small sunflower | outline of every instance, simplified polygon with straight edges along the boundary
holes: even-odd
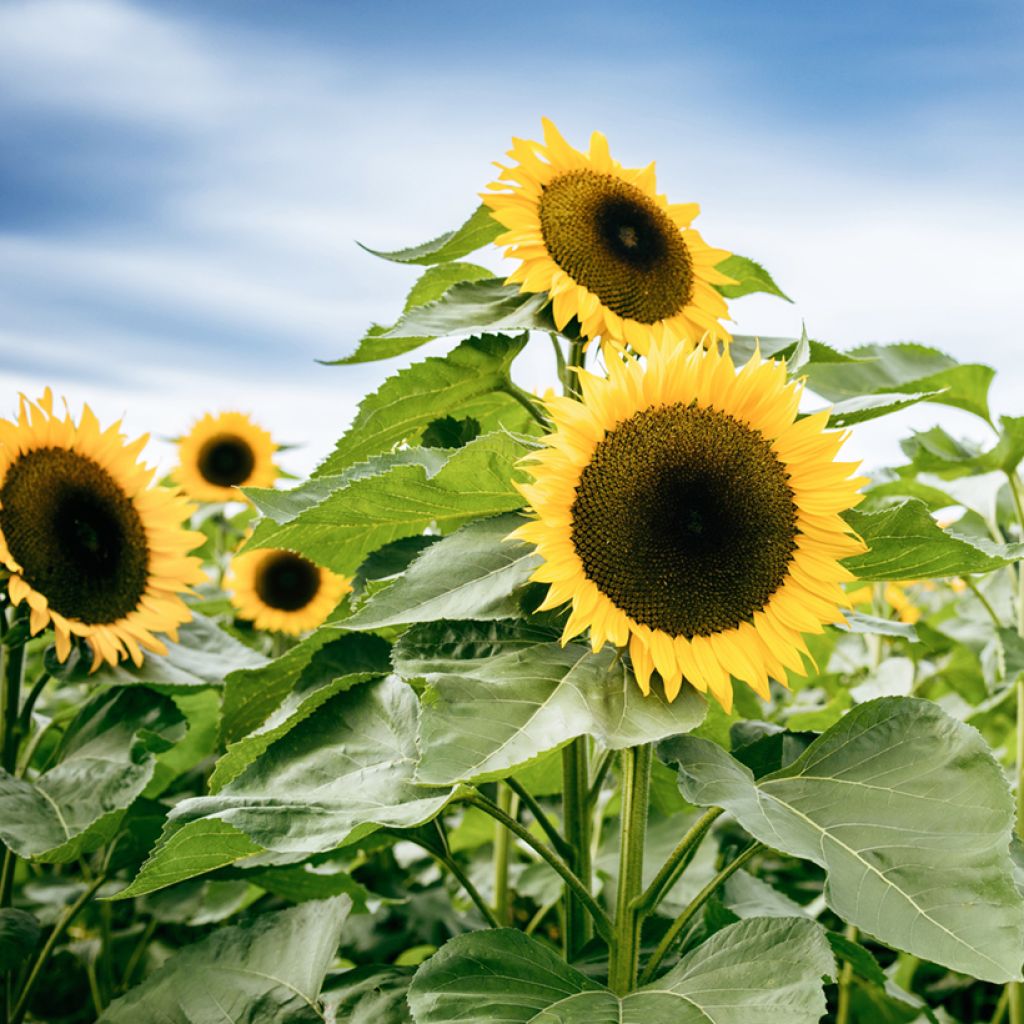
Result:
[[[104,660],[114,665],[126,655],[140,666],[144,649],[166,654],[166,646],[153,634],[161,632],[176,640],[177,627],[191,619],[191,613],[179,595],[205,578],[199,558],[187,555],[205,538],[182,527],[194,508],[173,489],[149,486],[155,471],[137,460],[147,437],[127,443],[118,423],[103,430],[87,405],[77,425],[69,413],[55,415],[49,388],[36,403],[22,397],[17,420],[0,419],[0,562],[11,573],[6,583],[12,603],[28,602],[32,635],[53,624],[57,656],[63,662],[70,653],[72,635],[84,638],[93,649],[93,670]]]
[[[733,675],[767,698],[770,677],[785,682],[785,668],[803,674],[804,633],[820,633],[826,623],[841,622],[849,601],[840,584],[854,578],[838,561],[864,549],[839,514],[860,501],[854,463],[834,461],[846,434],[825,431],[827,412],[796,419],[802,385],[787,382],[784,364],[755,356],[737,373],[728,354],[654,343],[645,368],[639,360],[610,359],[608,379],[581,373],[583,402],[554,397],[547,404],[556,427],[545,448],[530,456],[534,482],[520,487],[537,517],[512,535],[535,544],[545,561],[532,578],[551,585],[542,610],[573,602],[562,643],[588,628],[595,652],[607,641],[629,649],[638,683],[647,694],[653,669],[658,670],[670,701],[678,694],[683,679],[731,709]]]
[[[627,169],[611,158],[605,136],[593,133],[588,154],[570,147],[550,120],[543,119],[545,142],[515,139],[509,154],[517,165],[502,168],[499,178],[482,197],[496,219],[509,230],[495,240],[521,265],[507,278],[525,291],[550,293],[555,322],[560,330],[575,316],[585,338],[601,337],[619,348],[624,344],[645,355],[652,341],[731,340],[718,320],[728,315],[726,303],[712,285],[736,283],[714,268],[731,254],[708,246],[690,224],[700,211],[697,203],[671,204],[656,191],[654,164],[642,169]]]
[[[179,443],[179,465],[174,477],[190,497],[200,501],[218,501],[243,500],[237,488],[245,486],[262,487],[273,486],[279,472],[272,462],[276,447],[269,433],[254,423],[248,415],[236,411],[217,415],[206,414],[194,424],[191,430]]]
[[[322,624],[340,601],[353,588],[347,579],[319,566],[297,554],[286,550],[266,549],[235,555],[226,585],[241,618],[251,620],[257,629],[297,635]]]

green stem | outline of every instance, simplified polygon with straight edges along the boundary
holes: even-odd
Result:
[[[564,386],[565,394],[570,397],[580,398],[581,392],[579,377],[573,368],[583,368],[585,361],[585,354],[584,349],[585,339],[577,338],[570,341],[568,366],[565,375]]]
[[[485,919],[491,928],[500,928],[504,925],[495,915],[476,887],[471,881],[466,873],[451,854],[441,856],[433,854],[457,880]]]
[[[618,995],[625,995],[635,988],[639,964],[640,938],[643,916],[637,906],[643,883],[643,865],[646,835],[652,762],[652,744],[644,744],[621,751],[621,787],[620,846],[614,934],[609,950],[609,987]]]
[[[611,938],[611,923],[609,917],[565,861],[550,847],[536,837],[520,823],[506,814],[495,804],[479,792],[474,791],[465,798],[466,803],[479,808],[501,823],[518,838],[533,850],[555,870],[588,911],[598,931],[607,941]]]
[[[843,964],[838,981],[838,990],[836,1020],[836,1024],[848,1024],[850,1015],[853,975],[853,963],[847,959]],[[852,942],[856,942],[858,938],[858,929],[854,926],[848,924],[844,931],[844,936]]]
[[[1011,986],[1007,985],[1003,989],[997,1002],[990,1024],[1002,1024],[1007,1012],[1009,1001]]]
[[[690,862],[716,819],[724,812],[722,808],[715,807],[706,811],[683,837],[637,903],[637,909],[646,916],[653,912],[671,889]]]
[[[502,926],[508,926],[511,921],[508,878],[511,833],[499,823],[495,821],[494,852],[494,895],[495,917]],[[515,795],[509,787],[500,782],[497,785],[497,804],[503,812],[514,818],[516,816],[513,807]]]
[[[748,861],[761,848],[761,844],[754,841],[734,860],[723,868],[698,894],[694,899],[674,921],[662,939],[641,975],[640,983],[644,984],[651,980],[677,938],[688,925],[719,886]]]
[[[132,985],[132,979],[144,956],[147,948],[157,928],[157,922],[156,918],[150,918],[145,927],[139,940],[130,956],[123,973],[121,984],[122,991],[126,991]]]
[[[562,749],[563,811],[567,855],[566,859],[572,871],[589,893],[591,885],[591,816],[587,799],[589,788],[588,774],[589,762],[587,739],[584,735],[574,740]],[[566,891],[566,913],[565,950],[567,959],[572,960],[591,937],[590,920],[580,900],[569,886]]]
[[[551,820],[540,805],[536,798],[532,796],[518,780],[510,777],[504,781],[511,790],[518,796],[521,803],[528,809],[555,849],[562,857],[569,857],[569,847]]]
[[[36,681],[22,704],[18,722],[18,732],[21,739],[28,735],[31,729],[32,714],[36,703],[44,688],[51,678],[49,673],[43,672]]]
[[[42,971],[67,928],[88,901],[105,881],[105,876],[99,875],[92,882],[65,912],[55,925],[36,959],[12,1013],[11,1024],[21,1024],[26,1014],[30,997]]]
[[[538,424],[548,431],[552,429],[553,424],[543,412],[531,395],[524,391],[509,380],[501,389],[522,406]]]
[[[1002,623],[998,615],[991,604],[981,591],[973,579],[968,576],[962,577],[965,584],[979,601],[991,619],[997,629],[1002,627]]]
[[[587,795],[587,802],[588,808],[593,808],[600,794],[604,782],[615,756],[616,751],[606,750],[602,754],[593,773],[593,777]]]

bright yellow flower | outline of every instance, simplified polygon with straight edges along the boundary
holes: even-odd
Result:
[[[246,413],[228,412],[217,415],[206,414],[194,424],[189,433],[179,441],[179,465],[174,474],[176,480],[191,498],[201,501],[217,501],[244,500],[240,487],[268,487],[274,484],[279,472],[273,463],[273,456],[277,448],[269,433],[254,423]]]
[[[918,607],[914,605],[907,593],[907,586],[916,585],[919,581],[908,581],[904,583],[890,582],[885,585],[882,596],[885,603],[895,611],[901,621],[912,624],[920,620],[921,613]],[[874,597],[873,586],[869,584],[863,584],[847,591],[851,603],[855,606],[872,606]]]
[[[56,416],[49,388],[36,403],[22,397],[17,420],[0,419],[0,561],[11,573],[6,585],[14,605],[28,602],[32,635],[52,624],[58,658],[64,662],[70,653],[72,635],[84,638],[93,649],[93,670],[103,661],[114,664],[127,655],[140,666],[144,649],[166,654],[166,646],[153,634],[164,633],[176,640],[177,627],[191,619],[191,613],[179,595],[204,579],[200,560],[187,554],[203,542],[203,535],[182,528],[194,508],[176,490],[150,486],[154,471],[138,460],[147,437],[127,443],[118,422],[103,431],[87,405],[77,425],[68,411]]]
[[[572,603],[562,642],[588,629],[595,652],[607,642],[628,647],[639,686],[648,693],[652,671],[657,670],[671,701],[685,680],[731,709],[733,676],[767,698],[770,676],[784,683],[786,668],[803,675],[804,633],[821,633],[825,624],[844,621],[841,610],[850,604],[840,584],[854,578],[839,561],[865,549],[840,516],[861,500],[855,463],[835,461],[846,434],[826,431],[827,412],[796,419],[802,386],[787,382],[784,364],[754,357],[737,373],[727,353],[655,343],[646,361],[610,359],[608,379],[581,373],[583,402],[558,397],[546,403],[556,426],[541,452],[531,455],[534,482],[521,488],[537,517],[512,535],[535,544],[545,561],[532,578],[552,585],[541,609]]]
[[[317,565],[297,554],[286,550],[266,549],[236,555],[231,562],[230,573],[225,585],[241,618],[252,620],[256,629],[299,635],[322,624],[344,596],[352,590],[349,580]]]
[[[671,204],[656,191],[654,164],[642,169],[627,169],[611,158],[605,136],[594,132],[587,154],[572,148],[548,119],[543,120],[545,142],[515,139],[509,155],[518,163],[503,170],[483,198],[497,220],[510,230],[496,239],[510,257],[521,261],[507,281],[521,284],[523,291],[550,293],[555,323],[561,331],[575,316],[586,338],[602,337],[616,347],[626,344],[645,355],[652,341],[730,340],[730,336],[718,321],[729,314],[725,301],[712,285],[735,283],[714,268],[731,254],[708,246],[690,224],[700,211],[697,203]]]

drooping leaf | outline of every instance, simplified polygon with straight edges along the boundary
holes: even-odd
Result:
[[[716,289],[725,297],[732,299],[755,293],[768,293],[783,299],[788,302],[793,302],[777,285],[764,267],[752,259],[734,254],[715,266],[716,270],[734,279],[738,283],[731,285],[715,285]]]
[[[41,938],[42,928],[37,918],[27,911],[8,907],[0,908],[0,977],[6,972],[14,970],[34,952]]]
[[[855,707],[786,768],[755,781],[751,771],[710,741],[680,735],[658,748],[664,759],[679,766],[683,795],[701,806],[725,806],[751,834],[775,849],[813,861],[827,870],[826,899],[839,916],[891,946],[986,980],[1004,982],[1019,977],[1024,936],[1024,903],[1014,887],[1009,852],[1014,806],[1001,771],[980,736],[930,702],[912,698],[885,698]]]
[[[345,871],[333,871],[319,870],[308,864],[293,864],[269,868],[235,868],[230,870],[248,883],[295,904],[347,894],[352,901],[352,913],[366,913],[368,901],[375,898],[374,894]],[[178,891],[177,886],[171,895]]]
[[[459,259],[491,242],[507,229],[495,220],[486,206],[481,204],[463,225],[452,231],[446,232],[434,239],[416,246],[394,251],[381,251],[362,246],[367,251],[383,259],[405,264],[432,265],[449,262]]]
[[[420,968],[409,990],[409,1002],[416,1024],[591,1024],[780,1024],[817,1024],[826,1008],[821,979],[834,973],[834,962],[822,928],[806,919],[763,918],[744,921],[726,927],[689,953],[661,979],[621,998],[573,968],[538,941],[512,930],[494,930],[455,937]]]
[[[810,363],[806,369],[810,389],[828,400],[839,401],[867,395],[902,393],[941,392],[932,396],[929,401],[962,408],[988,420],[988,389],[995,372],[990,367],[978,364],[962,364],[936,349],[914,343],[898,343],[889,345],[871,344],[857,347],[846,353],[858,361],[842,364]]]
[[[527,336],[484,335],[467,339],[445,357],[430,357],[409,367],[390,377],[373,393],[364,398],[351,426],[338,442],[334,451],[316,470],[316,477],[336,475],[371,456],[388,452],[403,442],[413,444],[425,426],[441,414],[455,416],[468,415],[463,408],[471,400],[490,392],[505,390],[511,386],[510,369],[512,362],[526,344]]]
[[[423,704],[420,727],[421,760],[417,772],[418,781],[437,785],[500,778],[579,735],[589,734],[608,748],[618,749],[693,729],[702,721],[706,708],[704,699],[687,686],[670,705],[656,689],[645,698],[636,683],[609,649],[595,655],[582,644],[559,645],[557,633],[526,623],[501,621],[492,623],[458,622],[429,623],[413,627],[396,645],[393,661],[399,674],[426,679],[430,687]]]
[[[523,520],[516,514],[508,514],[471,523],[426,549],[394,584],[373,597],[344,623],[344,628],[365,630],[394,625],[449,619],[487,620],[516,617],[522,613],[516,594],[540,563],[532,545],[505,539]]]
[[[850,632],[902,638],[913,642],[918,640],[917,632],[913,624],[895,620],[882,618],[855,611],[843,612],[847,621],[845,627],[836,627]]]
[[[179,628],[179,642],[167,641],[168,652],[166,656],[147,653],[142,666],[138,668],[130,662],[122,662],[115,666],[105,665],[88,678],[91,684],[103,683],[120,686],[139,684],[157,686],[163,689],[220,686],[228,674],[237,669],[255,667],[266,663],[265,657],[226,633],[212,619],[194,612],[192,620]],[[80,675],[86,678],[87,666],[83,666]]]
[[[57,752],[57,764],[30,783],[0,770],[0,837],[19,856],[52,863],[66,863],[103,845],[114,836],[125,811],[145,790],[154,773],[157,751],[166,749],[184,732],[183,717],[170,699],[138,687],[100,690],[83,706],[66,733]]]
[[[844,518],[869,546],[869,552],[846,559],[843,564],[863,580],[884,581],[944,577],[992,571],[1014,562],[1024,554],[1024,544],[998,544],[979,537],[962,535],[940,528],[921,500],[910,499],[874,512],[848,511]]]
[[[454,285],[438,300],[415,307],[404,313],[393,327],[379,336],[382,341],[444,337],[491,332],[506,334],[533,331],[553,331],[555,327],[550,308],[550,297],[546,292],[523,292],[517,284],[507,285],[498,277],[480,281],[469,281]]]
[[[858,361],[855,357],[839,351],[829,344],[807,337],[805,333],[800,339],[781,337],[771,337],[735,335],[730,345],[730,353],[737,366],[746,363],[756,350],[765,358],[785,359],[790,369],[796,368],[801,371],[810,363],[829,363],[844,364]]]
[[[453,453],[440,471],[431,477],[418,465],[400,465],[381,475],[358,480],[332,493],[324,502],[305,510],[288,523],[258,529],[249,546],[285,548],[299,552],[317,563],[343,575],[352,575],[367,555],[394,540],[419,534],[432,525],[445,534],[470,521],[523,507],[523,500],[513,483],[524,478],[517,462],[529,450],[525,441],[505,433],[486,434]]]
[[[318,1002],[320,989],[338,945],[351,902],[345,895],[327,901],[306,903],[295,908],[259,916],[232,927],[221,928],[202,941],[181,950],[128,994],[112,1002],[97,1024],[138,1024],[142,1021],[159,1021],[164,1024],[323,1024]]]
[[[336,694],[274,744],[216,794],[182,800],[172,809],[165,834],[129,890],[118,895],[138,895],[225,864],[253,853],[253,848],[288,854],[321,853],[361,838],[381,827],[409,828],[426,822],[438,814],[453,794],[453,788],[420,786],[412,782],[417,753],[418,702],[412,690],[393,676]],[[190,842],[196,851],[186,858],[180,852]]]
[[[847,427],[881,417],[918,403],[931,400],[942,393],[938,390],[909,393],[896,393],[858,396],[838,401],[831,406],[828,427],[833,428]]]

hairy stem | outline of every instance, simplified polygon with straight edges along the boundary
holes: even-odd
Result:
[[[522,805],[528,809],[555,849],[561,856],[568,857],[569,853],[568,845],[535,797],[527,791],[519,781],[511,777],[504,780],[507,785],[518,797]]]
[[[564,826],[568,862],[574,874],[589,893],[591,885],[591,822],[590,809],[587,799],[589,788],[588,773],[589,761],[586,737],[578,737],[562,749],[563,804]],[[570,887],[566,889],[566,914],[565,949],[567,958],[571,960],[587,942],[591,936],[590,920],[579,898]]]
[[[706,811],[683,837],[637,903],[637,908],[642,914],[647,915],[653,912],[671,889],[691,860],[716,819],[724,812],[722,808],[714,807]]]
[[[609,951],[609,987],[619,995],[625,995],[635,988],[639,963],[640,935],[643,917],[637,906],[643,883],[643,863],[646,837],[652,758],[652,744],[644,744],[621,751],[621,782],[622,786],[619,865],[614,934]]]
[[[841,969],[838,980],[838,990],[836,1020],[836,1024],[849,1024],[850,1015],[853,975],[853,963],[846,959]],[[858,930],[855,926],[848,924],[844,931],[844,936],[852,942],[856,942],[858,938]]]
[[[511,834],[499,823],[495,821],[494,852],[494,900],[495,918],[503,927],[511,923],[511,908],[509,896],[509,859],[511,840]],[[497,787],[498,805],[503,812],[514,818],[516,815],[514,807],[515,795],[509,787],[500,782]]]

